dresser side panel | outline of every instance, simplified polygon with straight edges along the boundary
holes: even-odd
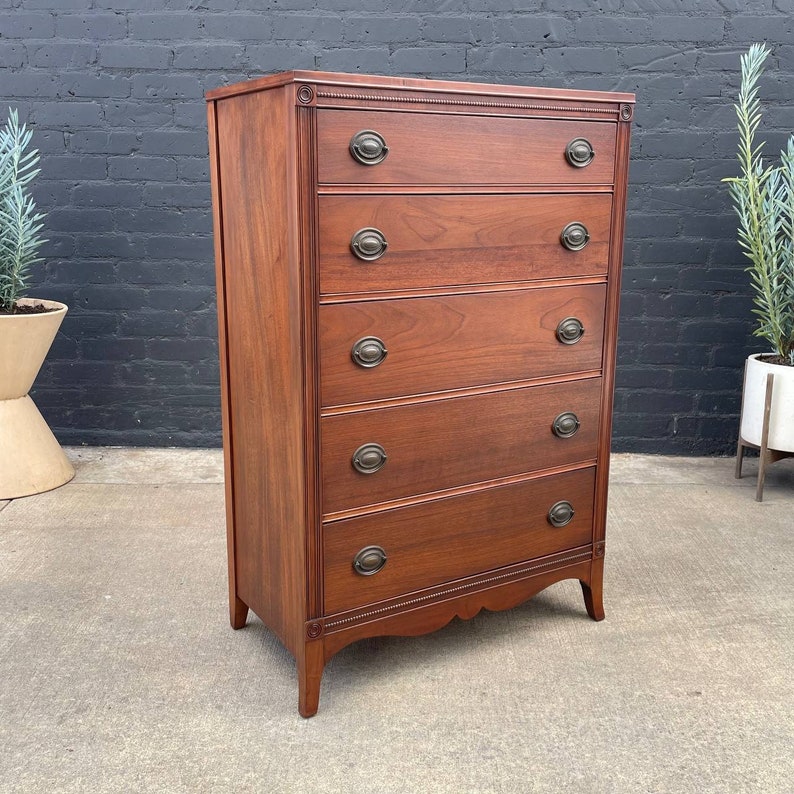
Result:
[[[294,654],[300,645],[306,609],[306,484],[304,442],[304,379],[302,283],[298,242],[294,102],[286,87],[217,101],[218,156],[222,214],[227,361],[224,376],[228,394],[228,430],[226,441],[231,451],[234,510],[233,554],[237,594],[281,639]]]
[[[603,391],[601,401],[601,411],[594,521],[594,553],[598,559],[605,553],[603,543],[605,536],[610,455],[613,420],[613,410],[622,271],[623,261],[625,221],[627,198],[631,123],[627,120],[618,123],[617,141],[615,156],[615,181],[613,202],[609,268],[602,367],[603,375]],[[597,559],[598,564],[603,565],[603,560]]]
[[[225,260],[223,246],[222,213],[218,151],[216,103],[208,101],[207,110],[211,186],[213,217],[213,232],[216,279],[219,355],[221,383],[220,391],[222,424],[224,443],[224,456],[225,511],[226,517],[228,556],[228,584],[230,607],[230,616],[233,627],[239,622],[237,616],[238,606],[236,576],[234,557],[231,551],[234,546],[234,503],[232,489],[232,460],[229,409],[227,349],[225,282]]]

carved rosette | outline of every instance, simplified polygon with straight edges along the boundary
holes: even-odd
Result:
[[[319,638],[323,633],[324,628],[322,623],[317,621],[313,621],[306,624],[306,634],[307,638],[311,640]]]
[[[633,109],[632,105],[622,104],[620,108],[619,116],[620,115],[620,120],[627,121],[631,120],[633,113]]]
[[[596,544],[594,550],[594,556],[598,558],[604,557],[605,553],[605,541],[601,541]]]
[[[312,103],[314,99],[314,91],[312,87],[308,85],[300,85],[297,90],[297,98],[300,103],[304,105],[308,105]]]

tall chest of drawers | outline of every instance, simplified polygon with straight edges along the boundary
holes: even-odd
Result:
[[[384,634],[413,635],[436,630],[455,618],[514,606],[561,579],[580,579],[587,613],[601,620],[609,444],[632,95],[292,71],[215,90],[208,97],[221,360],[231,623],[243,627],[250,609],[277,635],[298,661],[300,714],[316,713],[324,663],[341,648],[361,638]]]

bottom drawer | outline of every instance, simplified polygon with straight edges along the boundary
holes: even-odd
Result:
[[[326,614],[347,610],[422,588],[540,556],[587,544],[592,540],[595,468],[587,468],[324,524],[324,608]],[[567,518],[568,508],[559,502],[569,503],[574,515],[562,526],[552,525],[551,516],[559,523]],[[385,554],[386,562],[376,571],[381,560],[379,548]],[[355,567],[357,555],[360,571]],[[556,513],[549,512],[557,504]]]

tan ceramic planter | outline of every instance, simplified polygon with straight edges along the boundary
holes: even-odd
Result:
[[[74,470],[28,393],[39,371],[67,311],[67,307],[62,303],[36,299],[21,299],[19,303],[40,303],[58,310],[46,313],[30,315],[0,315],[0,499],[9,499],[40,493],[62,485],[73,478]]]

